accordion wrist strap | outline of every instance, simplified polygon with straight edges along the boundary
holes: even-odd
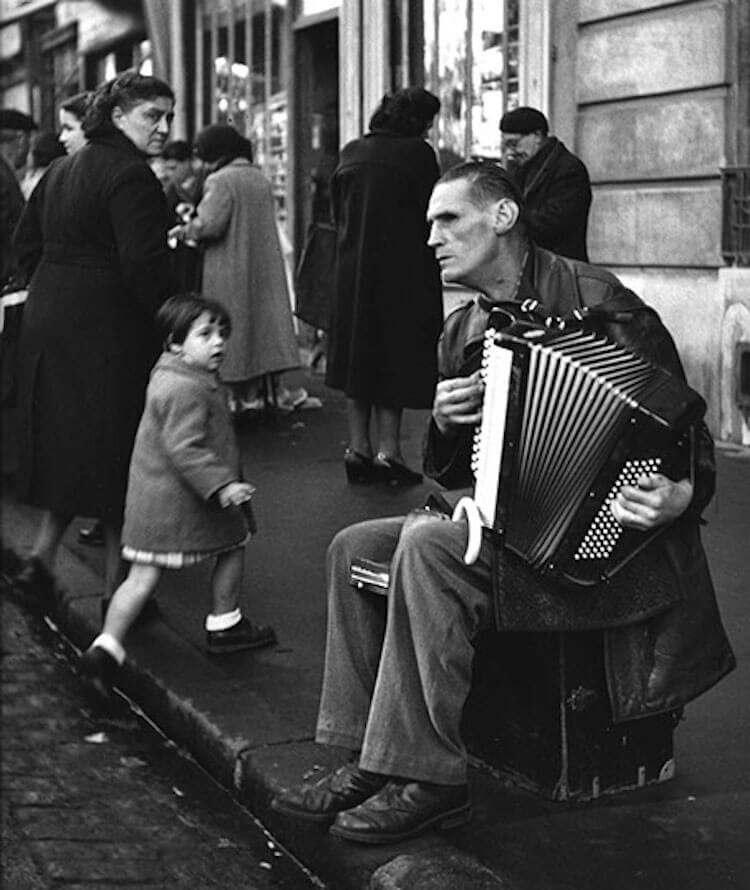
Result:
[[[467,496],[460,499],[455,506],[452,517],[453,521],[458,521],[465,515],[468,528],[468,537],[464,560],[465,564],[470,565],[477,561],[481,547],[483,525],[478,507],[473,498]]]

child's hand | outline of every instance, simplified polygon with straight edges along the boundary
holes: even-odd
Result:
[[[249,501],[256,489],[253,485],[245,482],[233,482],[220,489],[217,495],[220,504],[222,508],[226,508],[230,506],[239,506]]]

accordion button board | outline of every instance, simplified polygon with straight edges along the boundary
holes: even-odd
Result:
[[[650,542],[654,534],[625,529],[615,520],[610,507],[623,485],[637,485],[641,476],[661,473],[673,479],[687,478],[691,473],[693,429],[705,410],[704,400],[683,381],[611,341],[582,329],[560,332],[527,326],[487,331],[481,368],[485,387],[482,419],[474,438],[472,469],[475,477],[474,504],[463,512],[502,536],[504,545],[524,558],[535,569],[585,587],[603,582]]]

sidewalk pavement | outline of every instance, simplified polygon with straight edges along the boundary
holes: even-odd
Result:
[[[209,605],[207,566],[169,573],[157,595],[162,617],[136,629],[128,640],[128,663],[121,687],[167,734],[185,748],[261,820],[278,839],[331,888],[393,890],[500,888],[507,890],[625,890],[750,890],[750,696],[750,607],[746,598],[750,541],[750,451],[719,448],[719,492],[707,511],[705,535],[723,615],[740,663],[732,675],[689,707],[675,735],[676,779],[662,784],[584,804],[563,804],[540,799],[477,766],[469,779],[475,804],[475,819],[458,829],[387,847],[364,847],[328,835],[325,829],[271,812],[270,799],[279,788],[301,782],[342,761],[344,754],[315,745],[313,737],[324,653],[325,625],[324,555],[335,531],[359,519],[402,513],[422,503],[432,484],[404,490],[348,486],[341,461],[346,437],[345,403],[315,376],[300,371],[292,381],[324,400],[322,409],[248,420],[238,426],[246,477],[258,486],[254,504],[260,530],[247,550],[245,612],[254,620],[275,625],[279,641],[275,648],[215,658],[203,651],[203,622]],[[77,519],[60,552],[58,576],[65,593],[60,627],[78,647],[85,647],[99,629],[102,552],[77,544],[76,533],[87,521]],[[35,528],[36,512],[16,504],[9,489],[3,496],[2,540],[21,554],[28,552]],[[405,451],[409,465],[418,466],[427,412],[406,412]]]

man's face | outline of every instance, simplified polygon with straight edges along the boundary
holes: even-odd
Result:
[[[539,150],[544,140],[541,132],[537,131],[528,134],[501,133],[501,151],[505,166],[518,166],[530,160]]]
[[[477,287],[482,283],[497,259],[498,235],[496,224],[497,203],[481,204],[472,195],[470,181],[459,179],[435,185],[427,211],[427,219],[430,226],[428,245],[434,248],[444,282],[454,282]]]
[[[26,163],[30,145],[31,134],[25,131],[11,130],[3,130],[0,139],[0,151],[3,157],[14,170],[20,170]]]
[[[192,165],[189,159],[182,161],[172,158],[164,159],[164,168],[169,182],[180,183],[189,177],[192,172]]]
[[[173,115],[173,103],[168,97],[157,97],[140,102],[127,110],[115,108],[112,113],[112,120],[115,126],[134,143],[139,150],[151,157],[159,156],[168,137]]]

